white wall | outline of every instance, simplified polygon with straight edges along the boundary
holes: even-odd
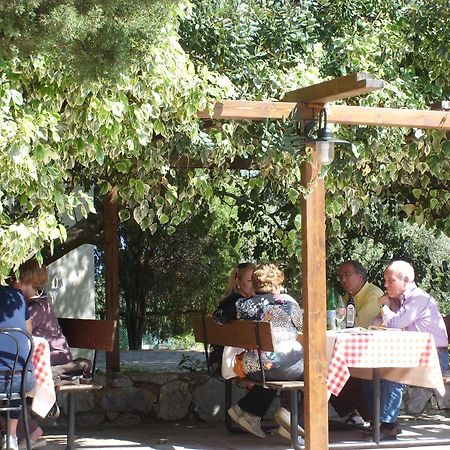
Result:
[[[94,270],[94,246],[86,244],[72,251],[63,257],[48,266],[49,277],[46,289],[49,299],[52,303],[57,317],[79,318],[95,318],[95,293]]]

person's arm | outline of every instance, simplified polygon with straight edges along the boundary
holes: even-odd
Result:
[[[219,324],[223,324],[229,321],[237,318],[236,303],[239,298],[239,295],[233,294],[222,301],[218,308],[214,311],[213,316],[214,320],[216,320]]]
[[[393,312],[387,304],[388,303],[382,301],[385,296],[380,299],[380,303],[383,317],[383,322],[390,328],[399,328],[403,329],[417,321],[421,317],[429,302],[429,299],[425,296],[417,296],[404,301],[397,313]]]
[[[304,312],[302,308],[301,308],[296,300],[290,296],[286,294],[287,301],[290,303],[290,309],[291,307],[290,316],[291,321],[295,327],[298,331],[299,332],[303,332],[303,318]]]

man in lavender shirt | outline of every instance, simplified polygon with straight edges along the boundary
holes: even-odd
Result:
[[[415,275],[413,267],[405,261],[398,260],[390,263],[385,270],[384,274],[386,294],[379,299],[380,306],[384,324],[388,327],[399,328],[410,331],[428,332],[433,335],[438,352],[440,362],[442,371],[447,370],[449,362],[448,349],[448,337],[444,321],[437,304],[434,298],[418,287],[415,283]]]
[[[448,339],[445,324],[435,299],[417,286],[414,281],[415,275],[413,267],[405,261],[397,260],[390,263],[384,271],[384,283],[386,290],[386,294],[380,297],[379,302],[383,323],[386,327],[399,328],[409,331],[427,332],[433,335],[437,349],[442,371],[447,370],[449,362],[448,349]],[[382,439],[395,439],[398,431],[397,418],[401,404],[404,385],[387,380],[380,380],[380,399],[381,407],[380,416],[381,424],[380,433]],[[371,403],[371,389],[365,383],[366,393],[369,403]]]

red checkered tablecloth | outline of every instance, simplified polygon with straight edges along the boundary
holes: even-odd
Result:
[[[384,378],[415,385],[436,388],[441,394],[445,392],[437,353],[433,337],[430,333],[412,332],[397,330],[372,330],[374,331],[332,332],[327,334],[328,346],[333,346],[330,355],[327,383],[329,394],[338,395],[349,377],[351,368],[383,368],[381,375]]]
[[[34,346],[34,350],[32,358],[34,369],[35,383],[35,387],[32,394],[33,398],[32,405],[32,410],[42,417],[45,417],[55,402],[56,398],[55,389],[52,375],[50,359],[50,351],[48,342],[44,338],[38,337],[33,337]]]

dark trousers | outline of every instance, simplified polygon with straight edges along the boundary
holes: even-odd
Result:
[[[361,379],[350,377],[338,396],[331,395],[329,402],[333,407],[340,417],[346,416],[356,409],[366,422],[371,420],[372,413],[364,395],[363,384]]]
[[[263,417],[269,408],[277,392],[276,390],[266,389],[259,385],[254,385],[248,392],[238,403],[238,406],[243,410],[251,414],[261,417]]]

